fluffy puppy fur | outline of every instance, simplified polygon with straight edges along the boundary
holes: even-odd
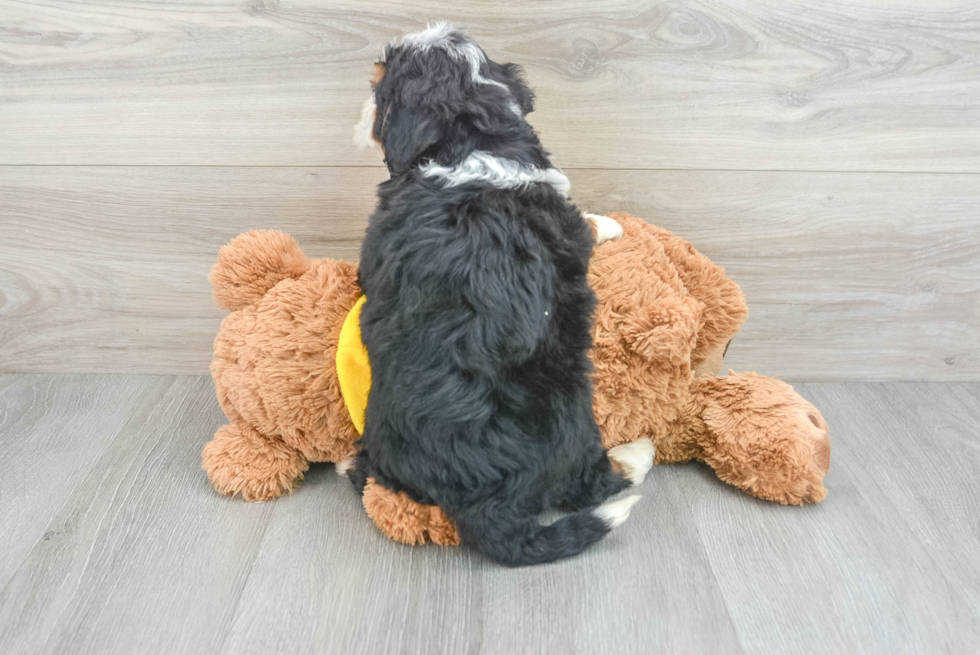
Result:
[[[368,477],[421,503],[438,504],[456,521],[463,543],[508,566],[542,563],[579,553],[625,519],[636,497],[597,506],[630,483],[604,452],[592,410],[590,331],[595,299],[585,277],[593,239],[585,219],[567,199],[568,180],[552,163],[524,116],[533,109],[533,97],[517,65],[495,63],[465,34],[443,23],[388,46],[374,72],[373,91],[357,134],[380,145],[392,178],[379,186],[379,205],[370,220],[360,259],[359,282],[367,298],[361,317],[362,337],[371,357],[373,383],[353,481],[361,492]],[[574,512],[549,526],[540,525],[536,515],[552,507]]]

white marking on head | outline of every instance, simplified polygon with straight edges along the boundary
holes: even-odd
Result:
[[[475,151],[456,167],[445,167],[430,161],[419,167],[423,176],[440,179],[448,188],[472,182],[482,182],[501,189],[512,189],[524,187],[534,183],[543,183],[552,185],[562,196],[567,197],[570,187],[569,179],[557,168],[542,169],[531,166],[524,166],[513,160],[501,158],[484,151]]]
[[[373,134],[377,108],[374,94],[373,92],[365,102],[362,109],[360,121],[354,126],[353,133],[353,142],[359,149],[364,150],[372,148],[380,151],[381,149]]]
[[[450,44],[449,37],[455,32],[460,31],[447,21],[440,21],[434,24],[427,24],[426,29],[413,33],[406,34],[402,37],[401,44],[404,45],[417,47],[424,51],[430,48],[447,48]]]
[[[412,47],[422,52],[432,49],[444,50],[452,59],[465,61],[469,67],[472,82],[476,84],[489,84],[498,86],[510,93],[509,87],[504,83],[484,77],[480,70],[487,60],[484,52],[464,31],[458,30],[446,21],[440,21],[434,25],[430,25],[424,30],[403,36],[401,45]],[[516,102],[512,102],[508,107],[515,115],[522,117],[523,113]],[[455,43],[451,37],[455,34],[459,34],[463,38]]]

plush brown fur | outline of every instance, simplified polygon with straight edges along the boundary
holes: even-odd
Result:
[[[624,213],[610,215],[623,225],[623,238],[597,246],[590,261],[590,282],[599,300],[594,331],[595,413],[607,448],[648,436],[655,443],[657,464],[699,459],[714,467],[720,478],[758,497],[786,504],[818,502],[827,495],[822,483],[830,461],[829,432],[820,413],[782,381],[749,373],[717,378],[726,347],[748,314],[743,294],[721,269],[679,237]]]
[[[623,238],[595,247],[588,276],[599,300],[594,331],[595,411],[606,448],[648,437],[655,443],[657,464],[700,459],[714,468],[719,478],[758,497],[786,504],[818,503],[827,494],[822,482],[830,463],[829,431],[820,413],[783,382],[749,373],[718,377],[724,352],[748,313],[742,293],[723,271],[681,238],[627,214],[613,214],[624,228]],[[310,461],[344,462],[353,453],[357,436],[341,396],[334,363],[340,327],[360,293],[356,283],[356,265],[334,260],[307,260],[292,237],[276,232],[249,232],[223,248],[210,276],[218,304],[232,311],[217,336],[212,371],[220,402],[230,421],[204,449],[204,466],[217,491],[260,501],[289,493],[300,483]],[[370,481],[362,498],[368,514],[389,537],[405,543],[458,544],[455,526],[438,507],[421,506]]]
[[[372,478],[368,478],[368,483],[364,489],[363,504],[369,516],[385,534],[394,540],[412,545],[419,545],[429,541],[441,545],[460,545],[460,538],[454,522],[437,506],[420,504],[413,501],[403,492],[396,493],[380,485]]]
[[[360,295],[356,264],[332,260],[307,260],[293,238],[278,232],[254,231],[238,237],[222,249],[210,275],[217,304],[233,311],[223,322],[214,344],[214,358],[211,369],[219,401],[231,424],[220,429],[204,451],[204,467],[218,492],[239,495],[250,501],[266,500],[292,491],[302,479],[309,462],[338,462],[352,456],[357,435],[342,398],[335,368],[336,348],[340,329],[350,308]]]

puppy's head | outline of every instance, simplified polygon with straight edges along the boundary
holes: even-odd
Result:
[[[355,143],[363,148],[374,147],[381,149],[391,174],[401,173],[423,158],[436,160],[443,164],[456,163],[489,139],[506,137],[508,133],[530,130],[523,117],[533,110],[533,95],[524,80],[521,68],[515,64],[500,65],[488,59],[485,53],[468,35],[442,22],[387,46],[371,77],[372,93],[363,107],[361,120],[355,128]]]

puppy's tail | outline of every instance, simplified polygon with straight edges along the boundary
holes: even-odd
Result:
[[[213,265],[209,276],[215,301],[221,308],[234,311],[255,303],[270,289],[283,279],[301,277],[308,268],[308,261],[296,241],[290,235],[277,231],[253,230],[235,238],[220,250],[217,262]]]
[[[634,495],[590,509],[577,511],[549,525],[542,525],[534,515],[515,516],[503,504],[492,502],[484,503],[454,516],[463,543],[476,548],[489,558],[506,566],[523,566],[545,563],[575,555],[602,538],[611,530],[624,522],[640,496]]]

